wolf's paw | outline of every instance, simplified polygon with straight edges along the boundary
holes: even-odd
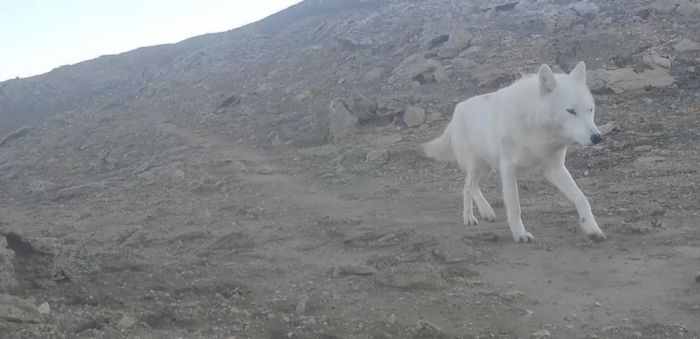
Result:
[[[606,237],[602,231],[600,230],[596,230],[598,231],[593,231],[586,234],[586,238],[595,242],[600,242],[606,239]]]
[[[524,232],[517,234],[513,234],[513,238],[515,242],[522,243],[528,243],[533,242],[535,241],[535,237],[530,233],[526,231],[522,231]]]
[[[472,216],[464,216],[463,221],[463,222],[466,226],[470,226],[477,225],[478,223],[478,221],[474,215],[470,215]]]

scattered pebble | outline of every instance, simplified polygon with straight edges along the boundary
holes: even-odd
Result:
[[[49,302],[45,302],[41,304],[37,309],[40,314],[50,314],[50,307],[48,303]]]
[[[611,121],[599,126],[600,133],[604,136],[612,132],[612,131],[616,131],[619,129],[618,124],[616,121]]]
[[[648,145],[642,145],[634,148],[634,152],[648,152],[652,150],[652,146]]]
[[[539,330],[530,335],[530,338],[535,339],[543,339],[548,338],[552,335],[551,334],[547,329],[543,329]]]
[[[306,295],[304,295],[299,298],[295,307],[295,311],[298,315],[302,315],[306,313],[308,301],[309,301],[309,297]]]
[[[381,150],[374,150],[369,152],[366,157],[367,161],[370,162],[384,163],[388,160],[389,156],[388,152],[383,149],[379,149]]]
[[[121,319],[119,321],[117,325],[119,328],[124,329],[128,328],[132,326],[136,323],[136,318],[133,317],[129,315],[123,315]]]
[[[374,268],[369,266],[361,265],[343,265],[335,268],[333,272],[335,276],[351,276],[349,275],[363,276],[375,274],[378,271]]]

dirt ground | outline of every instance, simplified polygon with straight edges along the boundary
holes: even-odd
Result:
[[[596,92],[598,126],[608,126],[605,142],[591,148],[573,147],[566,163],[589,200],[607,241],[588,242],[580,232],[574,207],[542,178],[525,173],[519,179],[524,224],[538,240],[530,244],[514,243],[507,227],[497,174],[484,182],[484,194],[496,209],[497,221],[466,228],[461,221],[463,175],[455,164],[431,162],[418,154],[417,145],[438,135],[448,122],[454,101],[487,88],[469,89],[431,83],[414,90],[407,102],[428,108],[430,118],[418,128],[408,128],[399,115],[391,122],[364,124],[343,138],[329,138],[326,117],[329,99],[346,91],[332,86],[362,86],[333,76],[328,89],[314,88],[309,108],[299,108],[303,86],[290,87],[283,100],[244,114],[239,112],[268,101],[263,94],[249,94],[231,114],[198,114],[197,97],[216,108],[222,93],[204,95],[224,77],[210,72],[211,83],[194,86],[203,92],[169,92],[156,85],[147,89],[161,96],[62,112],[0,147],[0,245],[7,244],[0,256],[0,291],[24,300],[25,313],[9,314],[0,304],[0,338],[638,338],[700,338],[700,231],[698,224],[700,209],[700,101],[698,77],[688,70],[697,65],[697,51],[675,56],[670,72],[676,82],[662,88],[651,86],[618,92]],[[651,32],[643,37],[657,44],[675,33],[650,28],[674,26],[661,15],[657,21],[631,20]],[[522,55],[494,56],[500,45],[484,33],[484,51],[471,58],[511,58],[502,65],[515,65]],[[505,41],[514,51],[541,38],[534,34],[531,41]],[[409,3],[402,15],[425,10]],[[455,69],[447,75],[454,85],[461,72]],[[617,15],[607,8],[595,20]],[[378,59],[358,52],[353,60]],[[697,30],[692,17],[680,23]],[[636,65],[630,58],[619,67]],[[601,43],[596,32],[588,38]],[[584,59],[580,54],[561,58]],[[535,60],[522,69],[534,69]]]
[[[436,163],[420,158],[414,145],[441,131],[439,126],[425,131],[390,129],[381,133],[357,137],[353,142],[281,153],[254,151],[217,136],[200,134],[157,115],[145,117],[122,116],[96,126],[81,116],[66,128],[83,137],[114,129],[127,139],[141,135],[157,136],[163,143],[150,145],[162,166],[129,169],[136,180],[122,180],[128,174],[110,172],[90,188],[3,195],[3,232],[16,255],[17,292],[38,304],[48,301],[52,312],[37,324],[5,324],[7,338],[52,337],[190,337],[429,338],[478,337],[518,338],[537,334],[559,338],[692,338],[698,336],[699,286],[694,280],[700,258],[698,219],[698,121],[679,120],[676,125],[663,126],[665,133],[644,140],[623,128],[610,133],[602,146],[574,151],[568,163],[610,239],[600,243],[587,242],[577,229],[575,210],[554,189],[535,176],[520,181],[525,223],[538,239],[534,244],[515,244],[508,233],[496,175],[489,178],[484,193],[497,209],[498,221],[468,228],[460,224],[461,172],[453,165]],[[54,154],[52,136],[45,136],[38,154],[48,164],[78,156],[81,147]],[[387,149],[386,163],[362,160],[369,149]],[[653,145],[650,151],[633,152],[638,143]],[[623,113],[606,111],[603,103],[601,116]],[[135,125],[116,126],[127,120]],[[667,133],[678,137],[664,141]]]

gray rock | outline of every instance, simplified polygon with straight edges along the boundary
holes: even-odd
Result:
[[[692,52],[700,50],[700,43],[691,40],[686,38],[682,38],[680,41],[673,45],[673,49],[677,52],[682,53],[688,52]]]
[[[416,326],[413,332],[413,337],[418,338],[447,338],[452,337],[446,333],[439,327],[427,321],[423,320],[419,320],[416,324]]]
[[[431,124],[435,122],[439,121],[443,119],[442,115],[438,112],[432,112],[431,114],[427,115],[426,120],[426,122],[431,123]]]
[[[270,83],[265,83],[258,85],[254,91],[254,94],[258,95],[263,97],[271,95],[274,91],[274,86]]]
[[[95,193],[104,187],[104,185],[100,183],[87,183],[89,184],[78,185],[65,188],[58,190],[55,194],[53,198],[55,200],[66,200]]]
[[[15,140],[19,139],[23,137],[33,130],[34,128],[30,126],[23,126],[11,133],[6,136],[1,140],[0,141],[0,147],[4,146],[10,143]]]
[[[336,37],[336,40],[340,46],[350,50],[355,50],[372,46],[374,42],[370,37],[364,37],[358,41],[351,37]]]
[[[678,5],[675,9],[675,13],[685,16],[696,17],[700,15],[700,3],[694,2],[687,0],[683,0],[679,1],[674,1],[670,3]]]
[[[381,79],[384,73],[384,68],[378,67],[377,67],[368,71],[363,75],[362,80],[366,82],[373,82],[377,81]]]
[[[421,84],[430,83],[439,83],[447,80],[447,76],[445,70],[438,61],[431,59],[427,59],[421,54],[413,54],[400,63],[393,71],[392,75],[389,79],[389,83],[394,83],[402,81],[416,81]]]
[[[548,31],[553,32],[558,32],[564,30],[570,29],[573,25],[578,19],[578,15],[574,11],[569,8],[563,8],[559,9],[544,10],[538,18],[544,25]]]
[[[306,313],[309,300],[309,297],[306,295],[302,295],[298,300],[295,306],[295,311],[297,315],[303,315]]]
[[[550,337],[551,335],[551,334],[548,330],[544,329],[540,329],[542,330],[539,330],[530,335],[530,338],[535,339],[545,339]]]
[[[0,294],[0,321],[7,321],[21,323],[39,323],[41,316],[37,308],[31,302],[12,295],[4,294]]]
[[[331,135],[334,139],[338,139],[346,137],[357,131],[359,127],[359,119],[350,112],[342,99],[336,99],[331,102],[330,107],[330,131]]]
[[[374,150],[369,152],[366,157],[367,161],[370,162],[384,163],[388,161],[389,155],[387,151],[383,149],[379,149],[381,150]]]
[[[43,315],[47,315],[50,314],[50,306],[48,302],[44,302],[37,308],[38,312]]]
[[[571,9],[578,15],[585,18],[589,19],[593,19],[597,15],[600,10],[599,6],[593,2],[584,1],[580,2],[577,2],[571,5]]]
[[[342,277],[343,276],[349,276],[353,275],[358,276],[365,276],[374,274],[378,273],[376,269],[370,266],[360,265],[344,265],[334,268],[334,275]]]
[[[601,69],[588,72],[588,81],[590,89],[595,92],[607,88],[618,94],[628,91],[642,89],[648,87],[661,88],[670,86],[674,84],[675,80],[669,73],[667,69],[659,68],[643,71],[645,72],[637,73],[631,68],[623,68],[614,70],[603,70]]]
[[[33,193],[41,193],[54,192],[60,189],[60,185],[53,182],[47,180],[37,179],[32,179],[29,183],[29,191]]]
[[[610,121],[598,127],[600,131],[603,136],[607,135],[613,131],[617,130],[619,129],[618,124],[616,121]]]
[[[650,53],[652,54],[648,54],[643,57],[643,61],[648,65],[653,68],[662,67],[667,69],[671,67],[672,66],[672,62],[669,58],[665,57],[662,56],[656,53]]]
[[[379,273],[377,279],[381,283],[393,287],[403,289],[439,289],[447,287],[447,283],[444,279],[441,271],[432,265],[425,263],[412,263],[390,268]]]
[[[634,148],[634,152],[648,152],[652,150],[652,146],[648,145],[641,145]]]
[[[441,261],[448,264],[464,262],[475,258],[475,253],[472,247],[461,241],[451,240],[442,242],[433,250],[433,254]]]
[[[473,35],[469,32],[463,29],[457,29],[449,34],[449,38],[445,44],[437,51],[437,55],[441,58],[447,59],[457,57],[459,54],[470,46],[473,39]]]
[[[609,78],[608,71],[603,69],[597,69],[593,70],[587,70],[587,80],[588,86],[591,91],[595,93],[602,92],[608,90],[608,86]]]
[[[352,114],[358,118],[360,122],[364,122],[372,120],[376,117],[377,110],[379,105],[365,96],[358,92],[353,92],[349,100],[347,107],[351,114]]]
[[[128,315],[123,315],[121,319],[119,321],[117,325],[120,329],[126,329],[131,327],[136,323],[137,319],[132,316]]]
[[[473,76],[479,86],[482,87],[494,89],[503,86],[511,80],[511,75],[501,67],[493,65],[485,65],[480,67],[474,71]]]
[[[695,281],[696,283],[700,283],[700,272],[698,272],[697,274],[696,272]]]
[[[425,122],[426,116],[425,111],[423,108],[412,106],[408,106],[404,111],[403,120],[407,127],[417,127],[421,125]]]
[[[18,283],[15,276],[15,271],[14,267],[13,262],[15,255],[14,251],[10,250],[7,246],[7,241],[5,236],[0,235],[0,291],[6,291],[17,286]]]
[[[307,89],[308,90],[305,90],[295,96],[295,100],[299,102],[305,101],[313,95],[313,93],[312,91]]]
[[[653,169],[656,165],[658,163],[665,161],[665,157],[652,156],[649,156],[645,157],[641,157],[637,159],[634,163],[634,167],[641,169]]]

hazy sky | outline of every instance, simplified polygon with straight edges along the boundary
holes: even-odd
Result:
[[[263,18],[301,1],[299,0],[106,0],[0,0],[0,81],[20,76],[25,77],[40,74],[62,65],[72,64],[107,54],[116,54],[140,47],[180,41],[190,37],[208,33],[226,31]]]

